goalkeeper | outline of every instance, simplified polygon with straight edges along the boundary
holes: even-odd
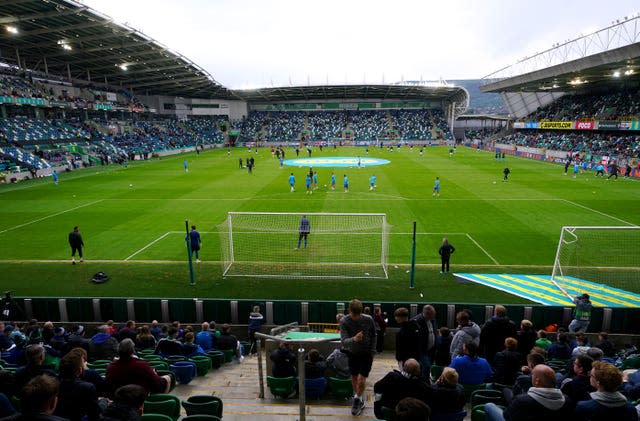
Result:
[[[300,219],[299,232],[299,236],[298,243],[296,249],[299,249],[301,245],[302,240],[304,237],[304,248],[308,247],[307,246],[307,239],[308,235],[310,232],[310,225],[309,221],[306,217],[306,215],[303,215],[301,221]]]

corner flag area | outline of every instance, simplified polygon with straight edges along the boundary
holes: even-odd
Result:
[[[453,273],[456,278],[461,279],[486,286],[545,305],[554,306],[573,306],[574,304],[551,280],[551,276],[545,275],[499,274]],[[589,294],[592,304],[596,307],[640,308],[640,294],[637,294],[605,285],[573,277],[555,277],[556,283],[574,297],[585,293]]]

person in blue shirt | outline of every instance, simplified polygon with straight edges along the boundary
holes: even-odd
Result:
[[[187,160],[184,160],[183,163],[184,168],[185,172],[188,172],[188,169],[189,165]]]
[[[580,164],[576,161],[574,164],[573,173],[573,178],[576,178],[579,172],[580,168]]]
[[[315,191],[318,187],[318,176],[317,172],[314,172],[313,175],[313,188]]]
[[[298,243],[296,249],[299,249],[303,238],[304,238],[304,246],[306,249],[308,241],[308,236],[310,232],[310,223],[308,219],[307,220],[306,215],[303,215],[301,221],[300,219],[299,232],[299,236]]]
[[[336,178],[336,177],[334,173],[332,173],[331,176],[331,190],[335,190]]]
[[[289,179],[290,191],[290,192],[294,192],[295,178],[293,174],[294,173],[290,173]]]
[[[57,185],[59,180],[59,176],[56,170],[54,170],[51,175],[52,177],[52,179],[55,185]]]
[[[596,173],[595,177],[600,176],[604,177],[604,166],[602,163],[598,163],[595,168],[596,169]]]
[[[489,379],[493,374],[491,367],[485,358],[478,357],[479,346],[473,342],[468,342],[463,345],[463,350],[464,354],[453,359],[449,367],[456,369],[459,375],[459,383],[473,385],[483,383]]]
[[[369,180],[370,184],[370,191],[374,189],[376,186],[377,177],[376,177],[374,173],[370,178]]]
[[[310,174],[307,174],[305,178],[306,194],[312,194],[312,179]]]
[[[343,177],[343,184],[345,194],[349,189],[349,182],[348,178],[345,173],[345,175]]]
[[[440,193],[440,182],[439,177],[436,177],[434,183],[432,196],[437,197],[439,197]]]
[[[189,239],[191,247],[191,254],[195,253],[196,258],[196,262],[200,262],[199,255],[199,251],[201,247],[201,238],[199,233],[196,229],[196,225],[192,225],[191,230],[189,234]]]

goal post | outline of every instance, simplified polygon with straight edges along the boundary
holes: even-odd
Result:
[[[570,277],[607,285],[617,288],[632,291],[640,291],[640,227],[636,226],[563,226],[561,232],[551,278],[555,285],[568,295],[566,291],[556,283],[561,278]]]
[[[390,225],[386,222],[386,214],[368,213],[289,213],[267,212],[229,212],[225,221],[218,225],[224,276],[300,278],[388,278],[387,272]],[[303,216],[308,223],[308,234],[304,236],[305,229],[301,227]]]

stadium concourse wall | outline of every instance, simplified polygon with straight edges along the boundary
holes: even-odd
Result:
[[[193,299],[176,298],[169,299],[147,298],[55,298],[45,297],[21,298],[15,297],[10,320],[27,320],[35,318],[41,321],[51,320],[57,323],[67,323],[100,324],[107,320],[122,322],[130,319],[145,324],[157,319],[160,323],[170,323],[177,320],[184,324],[199,324],[204,321],[214,321],[218,324],[245,325],[254,305],[260,305],[265,318],[266,326],[282,325],[294,322],[301,324],[314,323],[334,323],[336,314],[341,313],[348,307],[348,302],[316,301],[276,301],[254,300]],[[635,308],[593,308],[589,332],[598,332],[602,330],[617,334],[637,334],[640,323],[640,310]],[[554,323],[561,327],[567,327],[572,318],[573,307],[530,305],[507,305],[508,316],[518,324],[523,319],[531,320],[537,330]],[[433,303],[437,313],[438,326],[455,327],[455,313],[467,308],[472,312],[474,320],[481,325],[493,315],[493,305],[477,304],[463,304]],[[424,303],[396,302],[364,302],[364,306],[379,307],[389,315],[390,327],[394,327],[393,313],[397,307],[408,307],[412,316],[420,312]],[[238,337],[246,333],[246,328],[233,331]]]

